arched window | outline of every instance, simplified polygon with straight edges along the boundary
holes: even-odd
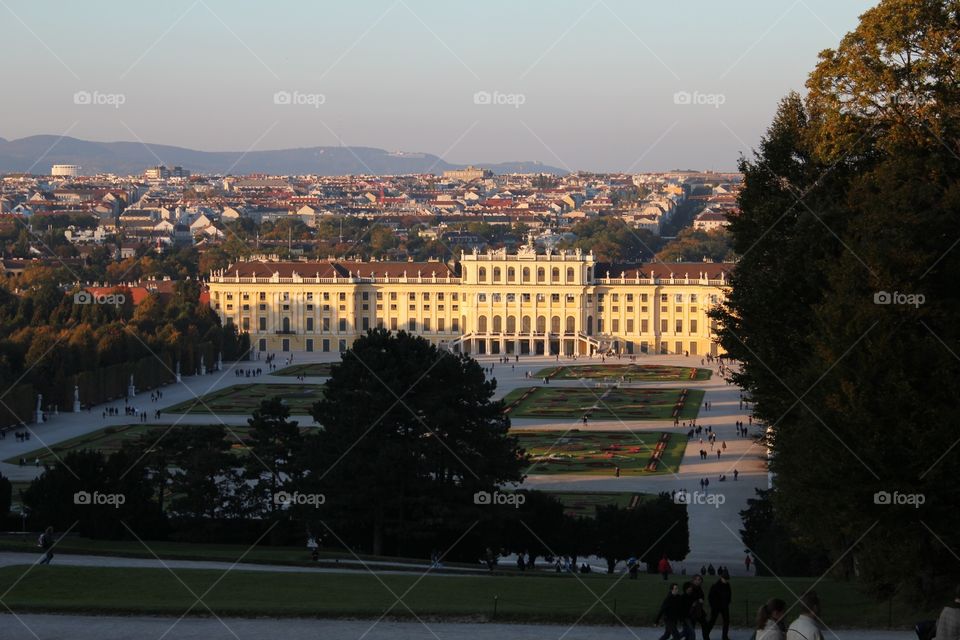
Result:
[[[553,267],[551,273],[551,282],[555,282],[553,283],[559,282],[560,278],[560,269],[557,267]]]
[[[561,324],[561,320],[560,316],[553,316],[551,319],[551,333],[556,334],[560,333]]]
[[[516,273],[514,268],[510,266],[507,270],[507,282],[515,282],[516,277]]]
[[[285,333],[290,331],[290,318],[285,316],[282,320],[282,329]]]
[[[511,334],[516,333],[516,316],[508,316],[506,323],[506,333]]]
[[[592,282],[592,277],[593,271],[592,267],[587,267],[586,279],[588,283]]]
[[[575,273],[574,268],[570,267],[568,267],[566,271],[566,275],[567,283],[573,283],[575,280]]]
[[[587,317],[587,335],[593,335],[593,319],[592,315],[591,315]]]
[[[502,318],[498,315],[493,317],[493,333],[502,333]]]
[[[530,316],[522,316],[522,333],[527,334],[531,333],[531,320]]]
[[[487,273],[485,267],[480,267],[478,270],[478,282],[486,282]]]
[[[545,270],[542,266],[537,269],[537,282],[545,282]]]
[[[546,320],[545,316],[538,316],[537,319],[536,331],[539,333],[546,333]]]
[[[487,316],[480,316],[477,320],[477,333],[487,333]]]
[[[530,270],[528,267],[524,267],[522,271],[522,282],[530,282]]]
[[[500,282],[501,280],[501,270],[498,266],[493,269],[493,282]]]
[[[571,315],[566,317],[566,329],[565,333],[570,334],[575,334],[575,317]]]

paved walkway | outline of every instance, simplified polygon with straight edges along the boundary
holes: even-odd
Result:
[[[674,568],[696,573],[704,564],[727,565],[733,574],[744,574],[744,549],[737,536],[741,524],[739,514],[756,488],[768,486],[764,452],[751,440],[736,437],[733,424],[737,420],[747,420],[747,412],[739,408],[739,389],[728,384],[717,375],[715,366],[709,381],[630,383],[624,386],[649,388],[682,386],[705,390],[705,400],[712,403],[712,411],[700,410],[699,425],[712,425],[727,448],[718,461],[715,454],[706,461],[699,460],[700,442],[690,441],[678,473],[644,477],[633,476],[615,477],[558,475],[528,477],[526,487],[569,491],[615,491],[649,493],[674,490],[699,491],[699,478],[710,477],[711,504],[690,504],[691,551],[685,562]],[[265,375],[255,378],[237,378],[234,370],[266,366],[262,360],[249,363],[226,363],[223,371],[200,376],[184,376],[182,382],[163,387],[163,401],[151,403],[149,391],[137,395],[130,404],[151,415],[150,422],[158,425],[223,423],[232,426],[246,425],[246,415],[162,414],[160,421],[152,420],[154,411],[236,384],[252,382],[298,384],[296,377]],[[104,407],[116,407],[122,412],[125,402],[120,400],[78,414],[64,413],[51,417],[46,423],[29,427],[32,440],[18,443],[11,433],[0,444],[0,460],[26,455],[32,451],[112,425],[130,424],[131,418],[124,416],[102,418]],[[543,384],[537,377],[527,378],[526,373],[559,363],[555,358],[526,356],[518,362],[498,363],[496,356],[479,358],[484,367],[494,366],[492,374],[498,381],[497,398],[515,389]],[[669,431],[677,437],[685,437],[685,430],[673,428],[671,422],[651,420],[640,421],[590,420],[586,430]],[[554,430],[585,429],[580,420],[543,420],[512,418],[516,428]],[[697,357],[646,355],[637,357],[637,364],[701,366],[701,359]],[[0,462],[0,472],[15,481],[26,482],[37,476],[40,470],[33,466],[22,467]],[[338,354],[297,354],[293,364],[337,361]],[[600,397],[604,390],[578,380],[551,380],[550,387],[594,388]],[[561,364],[598,364],[601,358],[580,358],[576,360],[559,359]],[[313,424],[310,416],[294,416],[303,425]],[[320,384],[324,379],[307,377],[301,384]],[[741,473],[738,482],[732,480],[734,467]],[[730,478],[722,484],[717,480],[722,472]],[[281,370],[285,365],[281,354],[276,364]],[[625,363],[630,361],[612,358],[607,363]]]
[[[5,640],[120,640],[161,638],[172,640],[305,640],[359,640],[494,640],[641,640],[655,640],[660,636],[661,629],[637,627],[609,627],[548,625],[533,625],[419,622],[409,622],[353,620],[197,618],[149,617],[96,617],[69,615],[21,614],[16,617],[0,614],[0,636]],[[827,633],[828,640],[909,640],[916,637],[911,631],[851,631],[835,630],[837,636]],[[747,640],[752,631],[734,628],[730,636],[735,640]]]
[[[148,568],[153,569],[205,569],[225,571],[242,571],[296,573],[341,573],[363,571],[374,568],[376,574],[417,575],[428,572],[429,563],[419,564],[379,561],[365,564],[357,560],[325,560],[325,562],[338,562],[344,568],[262,564],[256,563],[237,563],[218,561],[201,561],[166,559],[161,561],[154,558],[138,558],[59,553],[54,549],[55,557],[52,564],[66,566]],[[32,565],[41,559],[41,553],[0,552],[0,567]],[[437,571],[431,571],[430,576],[445,576],[456,575],[461,576],[465,573],[474,573],[484,577],[489,573],[484,567],[466,568],[456,567],[456,573]]]

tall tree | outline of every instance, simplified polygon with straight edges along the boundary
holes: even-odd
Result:
[[[254,411],[248,422],[250,429],[248,442],[249,450],[245,458],[245,465],[248,477],[256,480],[256,491],[265,512],[275,515],[279,513],[279,505],[275,499],[279,492],[298,480],[301,474],[298,464],[300,450],[303,440],[297,421],[289,420],[290,410],[280,397],[273,397],[262,401],[259,408]]]
[[[746,185],[740,199],[742,213],[731,225],[735,249],[741,256],[726,306],[718,312],[723,347],[745,365],[738,379],[756,399],[756,412],[773,426],[774,512],[795,538],[828,550],[844,575],[860,574],[879,592],[894,589],[928,597],[957,577],[951,549],[958,547],[960,522],[955,506],[960,496],[948,459],[959,435],[951,423],[960,403],[946,382],[960,375],[957,282],[960,271],[955,226],[960,205],[960,3],[956,0],[885,0],[862,16],[860,23],[834,50],[826,50],[808,82],[808,97],[788,96],[754,158],[742,162]]]
[[[492,490],[501,483],[521,481],[526,458],[515,437],[508,435],[509,421],[502,413],[502,403],[491,400],[496,388],[495,380],[486,380],[482,369],[471,357],[446,353],[419,336],[376,329],[357,340],[333,371],[325,386],[324,398],[314,406],[313,417],[324,427],[313,442],[309,480],[324,492],[329,510],[346,525],[371,532],[370,549],[381,554],[387,537],[395,541],[427,533],[436,522],[465,531],[478,516],[472,495],[479,490]]]

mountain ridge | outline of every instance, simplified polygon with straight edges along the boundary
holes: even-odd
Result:
[[[422,152],[389,151],[374,147],[315,146],[253,151],[202,151],[171,145],[125,141],[100,142],[47,134],[39,134],[11,140],[0,137],[0,173],[27,172],[45,174],[53,164],[76,164],[81,166],[83,174],[110,173],[121,175],[136,175],[155,165],[181,166],[195,174],[228,174],[241,175],[255,173],[282,175],[320,175],[437,173],[468,166],[448,162],[433,154]],[[564,170],[534,161],[512,161],[496,163],[477,163],[473,165],[499,173],[535,173],[566,174]]]

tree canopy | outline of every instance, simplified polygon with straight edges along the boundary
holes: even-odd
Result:
[[[730,223],[734,250],[741,255],[726,305],[718,313],[723,347],[744,366],[737,378],[756,402],[755,412],[772,426],[773,513],[792,537],[814,549],[825,549],[843,575],[860,575],[880,593],[895,589],[929,598],[957,579],[954,551],[960,544],[959,491],[949,459],[959,436],[953,422],[960,403],[952,387],[960,373],[957,282],[960,271],[960,251],[955,251],[960,191],[960,3],[955,0],[885,0],[865,14],[836,50],[824,51],[807,84],[809,95],[785,97],[757,152],[740,163],[746,182],[740,197],[741,214]],[[903,501],[920,494],[923,504]]]

